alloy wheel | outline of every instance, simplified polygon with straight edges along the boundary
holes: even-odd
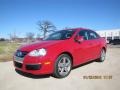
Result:
[[[71,62],[69,58],[67,57],[63,57],[59,60],[58,65],[58,73],[62,76],[64,76],[68,74],[71,69]]]

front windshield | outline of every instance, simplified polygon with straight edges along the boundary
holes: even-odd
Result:
[[[73,34],[75,31],[73,30],[60,30],[62,31],[58,31],[49,35],[49,36],[44,39],[45,40],[63,40],[71,38]]]

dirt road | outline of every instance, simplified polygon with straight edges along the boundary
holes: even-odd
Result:
[[[15,71],[11,61],[10,62],[6,62],[0,63],[0,90],[119,90],[120,88],[120,48],[112,47],[114,48],[108,48],[106,60],[104,63],[93,62],[83,66],[77,68],[73,70],[72,71],[68,77],[61,79],[57,79],[51,76],[46,76],[32,77],[28,75],[28,78],[26,75],[22,75],[18,73]],[[95,78],[95,77],[100,77],[96,79]]]

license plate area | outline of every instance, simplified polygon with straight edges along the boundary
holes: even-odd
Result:
[[[16,62],[23,63],[24,58],[19,57],[15,56],[14,55],[14,59]]]

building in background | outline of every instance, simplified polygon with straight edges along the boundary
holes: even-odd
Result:
[[[109,40],[120,39],[120,29],[111,29],[109,30],[100,30],[96,31],[101,37],[105,37],[107,39],[105,40],[111,41]]]

